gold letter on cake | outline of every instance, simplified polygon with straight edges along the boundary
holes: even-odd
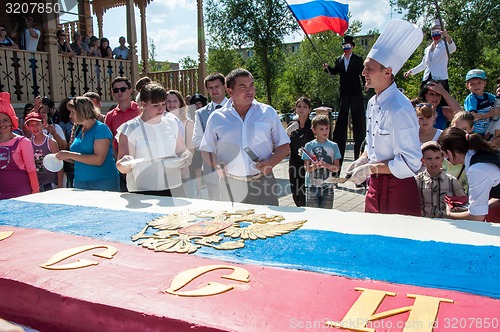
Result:
[[[94,265],[98,265],[100,263],[93,261],[84,259],[80,259],[75,262],[62,265],[52,266],[68,258],[82,253],[91,250],[101,248],[106,248],[106,250],[98,253],[94,253],[93,256],[110,259],[117,253],[117,249],[115,247],[106,245],[88,245],[69,249],[62,251],[54,255],[45,263],[39,266],[46,269],[55,270],[60,270],[75,269],[82,268]]]
[[[354,331],[369,332],[376,332],[376,329],[367,327],[373,321],[407,312],[410,312],[408,319],[404,324],[404,328],[403,332],[430,332],[433,330],[434,322],[437,316],[440,302],[444,302],[453,303],[453,300],[419,295],[408,294],[407,298],[415,298],[414,305],[403,307],[375,314],[376,311],[386,296],[396,296],[396,293],[362,288],[356,288],[354,289],[363,293],[352,306],[341,322],[328,321],[326,325]]]
[[[6,231],[4,232],[0,232],[0,241],[1,241],[11,236],[14,232],[12,231]]]
[[[195,279],[206,273],[220,269],[230,269],[234,271],[229,275],[224,275],[220,278],[243,282],[249,282],[249,272],[243,268],[223,265],[212,265],[208,266],[204,266],[191,269],[182,272],[175,276],[171,283],[171,287],[165,291],[168,293],[174,295],[193,297],[202,296],[207,296],[219,294],[230,290],[234,288],[232,285],[228,285],[215,282],[210,282],[205,286],[195,290],[180,292],[178,290],[189,284]]]

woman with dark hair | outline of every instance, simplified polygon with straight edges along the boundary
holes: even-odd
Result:
[[[191,161],[191,152],[187,150],[184,141],[184,137],[180,134],[178,125],[174,115],[164,114],[166,106],[167,92],[159,83],[146,84],[141,90],[140,101],[141,115],[128,121],[117,129],[119,142],[117,166],[119,171],[127,176],[127,190],[134,193],[163,196],[183,196],[181,171],[183,167],[188,166]],[[140,163],[130,164],[131,161],[143,159]]]
[[[309,118],[312,106],[311,101],[305,97],[300,97],[295,104],[295,112],[298,116],[297,121],[291,122],[286,131],[290,138],[289,177],[293,199],[297,207],[304,206],[306,205],[305,196],[305,175],[304,162],[301,158],[300,150],[305,146],[305,144],[315,138],[311,128],[311,121]]]
[[[72,129],[74,124],[73,123],[70,117],[70,111],[67,106],[69,102],[72,98],[66,98],[60,103],[59,110],[59,114],[60,120],[59,125],[63,130],[65,136],[66,142],[70,141]]]
[[[110,46],[109,45],[109,40],[106,38],[102,38],[100,41],[100,45],[101,57],[104,58],[112,59],[113,58],[112,54],[112,50]]]
[[[442,130],[446,128],[448,123],[452,120],[453,116],[458,112],[462,110],[459,103],[447,92],[441,83],[430,81],[420,90],[419,97],[423,102],[431,104],[437,115],[436,121],[434,127]]]
[[[61,29],[56,31],[58,50],[59,54],[71,56],[75,56],[76,55],[72,49],[68,41],[68,33]]]
[[[438,140],[440,147],[448,161],[453,164],[464,164],[469,186],[469,206],[468,211],[462,212],[454,212],[447,209],[447,217],[454,219],[464,219],[484,221],[486,217],[487,221],[500,221],[498,217],[490,215],[487,217],[489,209],[499,205],[500,191],[500,150],[494,145],[486,141],[477,133],[469,134],[459,128],[451,127],[444,130]]]
[[[100,40],[96,36],[92,36],[90,39],[89,46],[89,51],[88,55],[90,56],[97,57],[101,57],[100,44],[101,46]]]

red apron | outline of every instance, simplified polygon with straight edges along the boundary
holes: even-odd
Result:
[[[370,213],[399,214],[417,216],[421,216],[421,212],[420,197],[416,181],[413,177],[410,178],[400,179],[392,175],[387,175],[371,175],[369,181],[369,186],[365,201],[365,212]]]
[[[32,191],[28,174],[26,170],[21,170],[14,161],[12,157],[13,152],[17,149],[18,145],[22,138],[17,138],[12,146],[0,146],[0,200],[12,198],[30,194],[32,193]]]

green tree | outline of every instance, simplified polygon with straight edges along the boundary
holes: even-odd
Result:
[[[461,103],[469,92],[464,87],[466,71],[477,67],[485,70],[489,78],[486,91],[494,91],[495,82],[500,73],[500,59],[498,45],[500,37],[500,6],[497,0],[451,0],[439,2],[440,13],[446,29],[457,45],[457,51],[451,54],[448,68],[451,94]],[[433,19],[437,18],[436,1],[432,0],[392,0],[392,4],[401,12],[405,12],[408,21],[424,23],[424,32],[428,33]],[[400,81],[403,85],[418,84],[414,78],[406,82]],[[420,60],[423,55],[423,48],[416,51]],[[412,67],[406,66],[402,71]],[[424,46],[430,44],[428,40]],[[421,75],[415,76],[421,78]]]
[[[187,56],[179,60],[180,66],[181,64],[182,69],[189,69],[196,68],[198,67],[198,63],[196,60],[189,56]]]
[[[281,0],[208,0],[206,4],[207,21],[207,30],[211,38],[219,44],[233,48],[251,47],[254,51],[255,55],[251,62],[258,61],[253,72],[255,79],[261,82],[264,88],[267,101],[271,105],[273,92],[276,88],[277,84],[275,80],[278,76],[282,67],[283,52],[282,41],[284,37],[292,32],[297,27],[285,2]]]
[[[245,63],[244,59],[238,51],[229,47],[231,46],[225,45],[213,45],[213,47],[209,47],[208,60],[207,59],[208,71],[209,73],[214,72],[219,72],[226,75],[232,70],[239,67],[243,67]]]
[[[157,58],[156,47],[154,43],[154,40],[150,38],[149,41],[149,47],[148,54],[149,52],[148,63],[148,67],[149,72],[166,71],[171,69],[169,61],[158,61]]]

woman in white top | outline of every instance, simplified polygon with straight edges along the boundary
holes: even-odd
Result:
[[[119,127],[117,135],[119,143],[117,167],[120,172],[127,175],[127,188],[129,192],[144,194],[164,196],[183,196],[181,174],[181,169],[189,165],[192,155],[186,148],[183,137],[179,133],[179,127],[173,116],[169,114],[164,115],[167,96],[165,89],[157,83],[152,83],[144,86],[140,93],[140,106],[142,110],[142,114]]]
[[[464,164],[469,184],[469,206],[468,211],[462,212],[454,212],[447,209],[447,214],[449,218],[456,219],[464,219],[484,221],[488,215],[487,221],[500,221],[500,218],[491,214],[493,208],[499,205],[500,191],[500,150],[493,145],[486,141],[477,133],[469,134],[459,128],[451,127],[444,130],[438,140],[442,150],[449,162],[453,164]]]
[[[193,136],[194,126],[193,120],[188,117],[188,108],[182,95],[178,90],[168,90],[167,95],[166,104],[168,112],[176,116],[182,123],[184,131],[184,135],[183,139],[187,149],[192,153],[194,153],[194,148],[192,140]],[[195,198],[196,190],[195,174],[190,174],[189,168],[187,167],[182,170],[182,179],[184,191],[187,198]]]
[[[418,120],[419,126],[419,139],[421,144],[425,143],[429,141],[436,141],[442,132],[443,131],[434,127],[437,116],[436,112],[432,105],[428,103],[421,103],[416,105],[416,112]]]

